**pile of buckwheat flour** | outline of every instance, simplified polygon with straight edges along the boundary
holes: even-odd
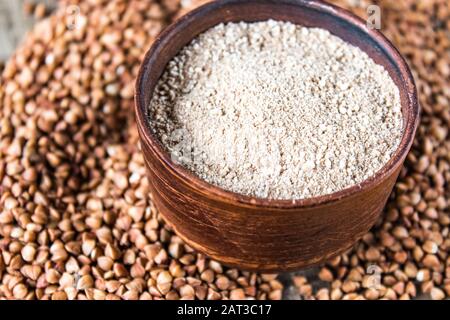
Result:
[[[186,47],[170,62],[157,87],[149,109],[149,120],[158,137],[171,153],[174,159],[208,182],[228,190],[252,196],[285,199],[303,198],[331,193],[361,182],[372,175],[386,164],[398,146],[401,139],[402,125],[401,109],[398,89],[383,67],[378,65],[359,49],[321,29],[311,29],[284,22],[271,21],[266,22],[221,24],[202,34]]]

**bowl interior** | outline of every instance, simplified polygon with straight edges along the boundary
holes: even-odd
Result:
[[[208,4],[188,14],[169,27],[160,35],[151,49],[147,54],[141,68],[136,87],[136,104],[138,119],[151,146],[170,167],[201,186],[205,186],[206,182],[201,181],[186,170],[177,165],[173,164],[156,137],[151,132],[146,110],[151,99],[153,91],[168,62],[186,45],[199,34],[220,23],[245,21],[250,22],[262,21],[270,19],[290,22],[308,27],[317,27],[325,29],[351,44],[358,47],[365,52],[378,64],[384,66],[399,89],[401,101],[404,127],[402,140],[399,147],[389,162],[378,172],[372,177],[359,184],[329,195],[293,201],[289,200],[279,200],[259,199],[252,197],[240,196],[239,201],[257,204],[259,200],[264,200],[261,204],[275,204],[279,206],[295,206],[320,203],[335,200],[364,188],[376,184],[384,175],[388,174],[400,163],[404,160],[413,140],[418,121],[419,109],[414,81],[405,61],[398,52],[384,36],[376,30],[369,29],[364,21],[342,9],[319,1],[293,0],[220,0]],[[216,187],[212,188],[221,196],[231,196],[235,194]]]

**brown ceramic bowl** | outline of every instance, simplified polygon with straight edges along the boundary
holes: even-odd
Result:
[[[351,246],[370,229],[380,215],[391,192],[412,143],[418,123],[419,109],[414,81],[405,61],[389,41],[379,31],[367,29],[366,23],[347,11],[320,1],[292,0],[220,0],[208,4],[186,15],[170,26],[159,36],[143,61],[136,84],[136,106],[137,122],[154,202],[165,219],[178,235],[194,248],[227,265],[266,272],[293,270],[321,263],[341,253]],[[166,65],[181,49],[200,33],[220,23],[241,21],[254,22],[269,19],[282,20],[305,26],[323,28],[365,51],[372,59],[386,68],[400,90],[404,125],[402,143],[389,162],[371,178],[359,184],[332,194],[300,200],[275,200],[256,198],[227,191],[207,183],[179,165],[174,164],[168,154],[151,131],[146,113],[154,88]]]

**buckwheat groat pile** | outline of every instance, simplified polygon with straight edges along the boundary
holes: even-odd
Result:
[[[0,300],[5,299],[130,299],[280,299],[283,285],[272,275],[262,275],[225,267],[196,252],[175,235],[162,219],[151,200],[132,112],[134,80],[144,53],[177,9],[175,0],[107,0],[85,1],[61,0],[51,17],[40,22],[30,33],[23,44],[6,64],[0,79]],[[80,14],[75,26],[73,18],[67,18],[69,4],[78,5]]]
[[[413,146],[387,205],[385,212],[371,231],[348,252],[328,262],[322,268],[294,277],[295,286],[287,290],[290,298],[323,299],[449,299],[450,295],[450,126],[450,40],[450,6],[447,0],[413,1],[361,0],[357,2],[349,0],[340,0],[336,3],[349,9],[366,19],[368,6],[375,4],[381,8],[383,32],[396,46],[408,61],[416,80],[422,109],[421,120]]]
[[[401,138],[402,122],[400,102],[398,89],[383,67],[378,65],[359,49],[321,29],[311,29],[284,22],[267,21],[256,23],[234,23],[216,26],[198,37],[178,54],[169,64],[156,89],[156,93],[149,107],[149,120],[157,135],[176,160],[205,180],[228,190],[253,196],[283,199],[304,198],[331,193],[361,182],[372,175],[388,161],[398,146]]]
[[[137,134],[132,115],[132,85],[142,56],[168,14],[177,8],[177,0],[154,1],[148,0],[61,1],[58,10],[44,25],[33,30],[24,44],[6,64],[0,87],[0,299],[173,299],[280,298],[282,287],[274,275],[261,275],[224,267],[189,248],[164,223],[151,201],[141,152],[137,148]],[[308,299],[408,299],[421,298],[448,299],[450,295],[450,186],[450,85],[449,50],[450,10],[447,0],[411,1],[339,0],[338,5],[344,5],[365,18],[367,5],[377,4],[381,6],[383,31],[408,59],[417,81],[422,112],[421,123],[413,146],[386,209],[376,226],[350,250],[318,268],[294,277],[295,285],[285,290],[285,297]],[[82,33],[65,29],[65,3],[78,3],[88,23]],[[105,46],[99,41],[103,31],[123,31],[121,46]],[[77,86],[66,78],[72,74],[62,62],[88,61],[76,66],[74,74],[82,67],[83,81]],[[85,101],[87,91],[92,101],[74,111],[66,107],[67,102]],[[185,12],[205,0],[181,1]],[[59,58],[70,55],[71,59],[44,59],[53,53]],[[62,74],[66,80],[42,82],[45,78],[61,79]],[[105,69],[118,71],[119,78],[111,79],[113,73]],[[112,64],[103,64],[112,56],[116,57]],[[29,81],[30,67],[35,81]],[[99,29],[100,16],[105,26]],[[77,41],[78,37],[85,37],[86,41]],[[284,275],[287,284],[290,275]],[[54,131],[47,130],[53,124]]]

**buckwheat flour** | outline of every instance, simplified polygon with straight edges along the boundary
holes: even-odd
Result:
[[[208,182],[231,191],[252,196],[282,199],[297,199],[328,194],[359,183],[373,175],[386,164],[401,141],[402,123],[400,100],[398,88],[383,67],[377,64],[362,51],[322,29],[301,27],[290,23],[270,20],[256,23],[232,23],[219,25],[198,36],[169,63],[155,90],[154,96],[149,106],[149,121],[156,135],[171,154],[172,158]]]

